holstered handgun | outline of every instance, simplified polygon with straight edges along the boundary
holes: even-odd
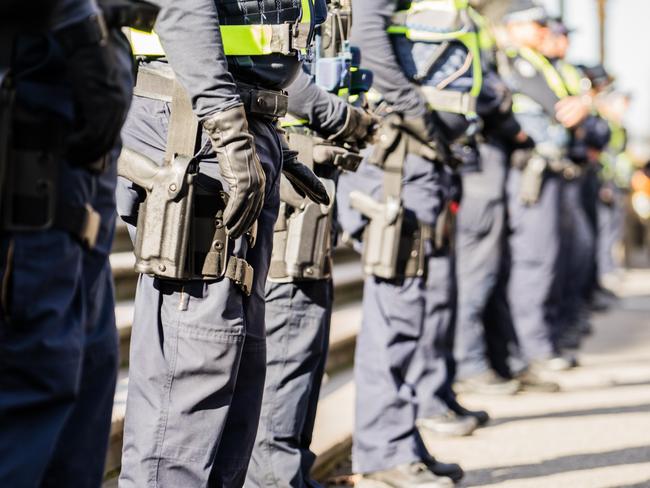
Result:
[[[402,234],[402,229],[404,218],[404,210],[400,199],[389,198],[383,203],[378,202],[370,196],[358,191],[352,191],[350,195],[350,206],[366,217],[369,221],[364,231],[362,260],[364,273],[386,279],[393,279],[397,277]]]
[[[123,149],[118,162],[118,173],[144,189],[146,193],[146,199],[140,204],[134,250],[136,257],[135,271],[163,278],[177,280],[212,280],[228,277],[247,294],[252,293],[253,269],[246,261],[233,255],[223,220],[223,213],[227,204],[226,192],[204,189],[199,183],[198,167],[194,155],[200,142],[200,132],[198,120],[194,115],[187,94],[170,73],[159,73],[149,70],[138,88],[150,98],[162,100],[171,98],[172,107],[165,158],[162,165],[127,148]]]
[[[364,231],[362,261],[365,274],[389,280],[419,276],[423,276],[425,272],[425,242],[433,239],[433,229],[429,226],[419,223],[415,217],[406,213],[401,202],[394,198],[388,198],[382,203],[378,202],[373,198],[359,191],[350,192],[350,206],[366,217],[369,221]]]
[[[547,167],[547,162],[545,158],[537,154],[533,154],[529,161],[521,171],[521,178],[519,192],[520,201],[525,205],[535,205],[539,200],[544,181],[544,177]]]
[[[299,132],[296,129],[287,131],[287,138],[291,149],[298,152],[298,159],[303,163],[313,169],[319,164],[332,166],[339,169],[353,172],[357,170],[363,158],[359,153],[351,148],[343,147],[332,142],[312,134]]]
[[[182,156],[174,158],[169,165],[160,166],[144,156],[124,147],[118,161],[118,173],[146,190],[146,198],[139,209],[135,247],[136,262],[135,267],[137,272],[173,279],[183,279],[187,277],[187,251],[190,234],[192,203],[194,195],[194,185],[195,171],[190,157]]]
[[[285,282],[299,280],[315,280],[328,278],[331,274],[332,219],[335,191],[335,185],[332,180],[321,179],[330,197],[330,206],[320,205],[306,199],[301,204],[294,207],[285,202],[281,203],[280,216],[274,229],[273,251],[269,277],[272,281]]]

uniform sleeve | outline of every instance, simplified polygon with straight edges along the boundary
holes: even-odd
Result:
[[[516,135],[521,131],[521,127],[516,120],[512,110],[512,100],[510,92],[506,84],[498,74],[493,69],[485,72],[482,89],[477,101],[477,111],[484,122],[484,133],[508,142],[513,141]]]
[[[202,120],[216,113],[232,107],[241,102],[234,79],[229,71],[222,40],[217,9],[214,0],[155,0],[160,9],[156,25],[156,30],[168,60],[177,78],[189,94],[195,114]]]
[[[327,136],[338,133],[345,123],[347,115],[347,105],[343,100],[319,87],[307,73],[301,70],[298,76],[287,89],[289,97],[288,112],[298,118],[307,120],[307,125],[312,129]]]
[[[354,19],[351,36],[351,44],[360,48],[362,53],[362,67],[372,71],[374,78],[373,85],[393,107],[397,111],[409,116],[415,117],[424,115],[427,111],[425,102],[408,78],[404,74],[396,57],[387,30],[389,26],[397,4],[396,0],[352,0]]]

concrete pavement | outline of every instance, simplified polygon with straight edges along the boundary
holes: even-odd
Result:
[[[621,301],[608,312],[594,315],[594,333],[586,342],[580,359],[581,366],[571,371],[551,375],[562,385],[562,392],[553,394],[522,394],[512,397],[495,397],[467,395],[460,398],[468,407],[488,409],[493,419],[490,424],[466,438],[440,440],[429,447],[439,460],[459,462],[466,471],[466,479],[458,486],[493,488],[650,488],[650,270],[634,270],[626,273],[624,281],[616,287]]]

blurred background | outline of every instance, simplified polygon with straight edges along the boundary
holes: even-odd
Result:
[[[539,0],[553,16],[562,17],[568,26],[573,29],[568,59],[571,63],[591,65],[602,62],[617,81],[617,89],[628,93],[634,98],[626,118],[631,147],[640,158],[650,159],[650,80],[650,57],[645,54],[645,47],[650,45],[650,2],[646,0]],[[491,18],[498,20],[508,4],[509,0],[483,0],[477,2]]]

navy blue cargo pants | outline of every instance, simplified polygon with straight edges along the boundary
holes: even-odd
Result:
[[[504,341],[499,329],[492,326],[496,321],[505,319],[495,317],[495,321],[484,321],[491,300],[498,300],[497,286],[503,274],[506,228],[505,188],[507,156],[504,148],[497,143],[481,143],[479,149],[481,158],[479,171],[463,173],[463,196],[457,216],[455,255],[458,294],[454,354],[457,364],[456,376],[460,379],[483,373],[490,368],[489,343]]]
[[[267,282],[266,292],[267,370],[260,421],[245,486],[276,488],[290,487],[299,488],[320,486],[310,478],[310,470],[316,458],[310,449],[322,378],[324,373],[329,341],[329,332],[332,307],[332,284],[329,279],[288,283]]]
[[[581,314],[586,306],[583,291],[589,287],[593,274],[593,259],[595,251],[595,237],[583,205],[581,194],[581,189],[584,182],[582,176],[574,179],[562,181],[561,196],[560,239],[561,244],[559,257],[556,290],[559,307],[557,317],[553,324],[553,342],[557,351],[566,348],[576,349],[580,344],[581,334],[579,328],[579,322]]]
[[[257,428],[264,385],[265,363],[264,288],[271,254],[273,231],[279,205],[279,172],[282,160],[279,138],[274,124],[261,119],[249,118],[249,127],[255,138],[257,152],[267,176],[266,199],[259,221],[256,246],[250,249],[244,237],[235,243],[234,255],[246,259],[255,272],[252,294],[248,298],[231,280],[173,282],[142,275],[138,281],[130,356],[129,383],[120,487],[199,487],[216,486],[233,487],[243,485]],[[160,162],[164,154],[169,120],[169,105],[164,102],[136,97],[123,132],[124,145]],[[219,179],[219,171],[209,141],[204,137],[204,145],[198,156],[200,162],[197,183],[217,195],[223,186]],[[128,223],[135,222],[140,190],[122,179],[118,189],[118,210]]]
[[[557,316],[558,305],[553,288],[557,275],[557,265],[560,246],[559,225],[559,208],[561,181],[559,177],[549,173],[545,176],[539,200],[533,204],[522,204],[519,195],[522,171],[514,168],[509,171],[507,186],[509,221],[510,226],[509,245],[511,263],[508,293],[513,322],[523,358],[526,362],[548,359],[553,353],[552,334],[553,323]]]
[[[118,364],[118,352],[111,267],[108,258],[113,240],[115,213],[116,148],[110,156],[111,164],[102,175],[94,175],[59,160],[58,193],[60,202],[79,207],[89,204],[101,215],[101,223],[95,248],[90,251],[68,232],[56,229],[42,231],[5,233],[0,237],[2,289],[0,330],[0,486],[18,488],[75,486],[93,488],[100,486],[104,472]],[[24,104],[46,121],[53,113],[64,118],[73,112],[68,83],[65,78],[64,59],[57,46],[49,42],[37,44],[37,50],[19,57],[31,63],[27,76],[18,76],[18,105]],[[119,61],[130,65],[130,58],[125,50]],[[125,70],[124,86],[132,86],[132,81]]]
[[[364,285],[362,326],[357,341],[354,370],[356,389],[355,428],[353,439],[353,468],[355,472],[365,473],[388,469],[406,463],[420,461],[426,454],[415,424],[418,413],[418,382],[427,377],[430,386],[420,391],[429,393],[438,389],[438,383],[443,384],[447,379],[446,357],[439,356],[434,337],[447,336],[449,312],[445,297],[441,298],[431,292],[428,281],[442,279],[434,285],[444,287],[449,284],[449,260],[444,257],[437,263],[431,245],[425,252],[425,259],[430,269],[429,276],[408,278],[401,280],[384,280],[368,276]],[[402,192],[404,207],[421,221],[434,225],[446,196],[440,168],[431,162],[410,154],[406,159]],[[358,221],[346,214],[350,213],[347,194],[351,188],[360,189],[379,199],[381,195],[381,171],[365,163],[355,174],[345,174],[340,177],[337,193],[339,204],[339,217],[345,231],[352,235],[359,234],[354,226]]]

